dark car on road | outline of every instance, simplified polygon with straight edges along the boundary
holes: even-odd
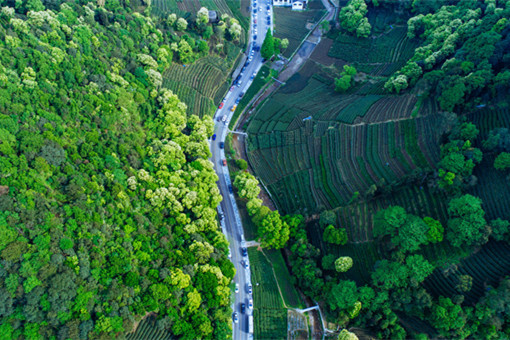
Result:
[[[212,138],[213,142],[216,138],[216,134],[213,134]]]
[[[247,248],[246,247],[242,247],[241,249],[242,253],[243,256],[247,256],[248,255],[247,252]]]
[[[229,192],[232,193],[233,193],[233,189],[232,185],[229,185],[228,189],[229,187]]]
[[[241,313],[243,313],[244,314],[246,310],[246,304],[245,303],[241,303]]]
[[[220,142],[219,145],[219,146],[222,150],[224,147],[224,142]]]

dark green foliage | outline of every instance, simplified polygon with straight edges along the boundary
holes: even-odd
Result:
[[[421,245],[427,243],[427,231],[429,230],[429,226],[419,217],[412,215],[408,215],[402,207],[397,206],[379,211],[375,218],[375,222],[374,236],[390,236],[392,243],[404,252],[413,252],[419,249]]]
[[[242,171],[246,170],[248,168],[248,164],[246,160],[242,159],[236,159],[236,161],[235,162],[237,167]]]
[[[450,218],[448,222],[447,239],[456,247],[476,245],[487,243],[490,231],[487,226],[484,216],[485,214],[481,206],[482,201],[478,198],[471,195],[464,195],[460,197],[452,199],[449,203],[448,207],[448,211]]]
[[[490,222],[491,232],[491,237],[498,241],[501,241],[507,238],[508,236],[509,229],[510,223],[509,221],[498,218],[499,219],[493,220]]]
[[[271,33],[271,29],[267,29],[266,35],[260,51],[261,55],[264,59],[270,59],[275,53],[274,39]]]
[[[496,168],[498,170],[505,170],[510,167],[510,153],[505,152],[501,152],[496,158],[494,162],[494,168]]]

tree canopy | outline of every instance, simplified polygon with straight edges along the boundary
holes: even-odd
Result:
[[[93,3],[20,1],[15,8],[3,7],[0,14],[0,182],[0,263],[1,335],[9,339],[94,338],[118,338],[131,331],[136,321],[150,313],[155,313],[165,331],[182,338],[223,338],[230,326],[230,290],[228,286],[236,271],[228,258],[228,243],[217,224],[215,208],[221,200],[207,142],[213,131],[212,118],[192,115],[177,96],[163,86],[161,73],[176,57],[183,62],[185,53],[197,53],[193,38],[175,35],[171,28],[165,29],[166,18],[158,22],[119,3],[107,1],[102,8]],[[185,47],[186,52],[171,48],[174,43]],[[182,20],[167,19],[175,24]]]

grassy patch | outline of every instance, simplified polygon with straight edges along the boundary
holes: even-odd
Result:
[[[250,247],[248,251],[250,262],[251,274],[253,289],[254,311],[254,337],[257,339],[285,339],[287,336],[287,310],[283,307],[283,303],[279,293],[271,265],[262,252]]]
[[[276,278],[281,289],[283,297],[287,306],[295,308],[302,308],[304,305],[293,283],[292,282],[292,278],[284,261],[283,256],[280,250],[268,250],[264,252],[270,260],[276,274]]]

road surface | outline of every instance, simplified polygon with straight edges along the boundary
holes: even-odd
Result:
[[[240,98],[240,93],[245,93],[251,84],[254,76],[259,71],[263,61],[259,51],[253,51],[254,46],[261,46],[268,28],[273,25],[271,0],[252,0],[250,9],[251,17],[251,32],[247,52],[248,56],[252,55],[252,60],[247,60],[244,68],[234,85],[223,100],[223,107],[215,112],[215,131],[216,139],[211,141],[210,147],[215,170],[219,178],[218,186],[223,199],[218,210],[224,215],[221,221],[222,228],[230,244],[231,259],[236,269],[236,274],[233,281],[239,285],[239,292],[235,294],[235,299],[233,310],[238,313],[238,323],[233,323],[233,339],[250,339],[254,336],[248,332],[248,315],[252,315],[253,310],[248,308],[249,300],[253,298],[248,292],[248,286],[251,282],[250,269],[243,266],[242,261],[247,262],[249,257],[243,257],[241,249],[241,243],[244,239],[243,230],[234,197],[230,192],[229,185],[231,184],[227,166],[222,165],[225,158],[224,149],[220,148],[220,143],[225,141],[228,131],[228,126],[234,112],[230,110]],[[241,313],[241,303],[246,303],[246,313]],[[270,18],[269,25],[266,19]]]

